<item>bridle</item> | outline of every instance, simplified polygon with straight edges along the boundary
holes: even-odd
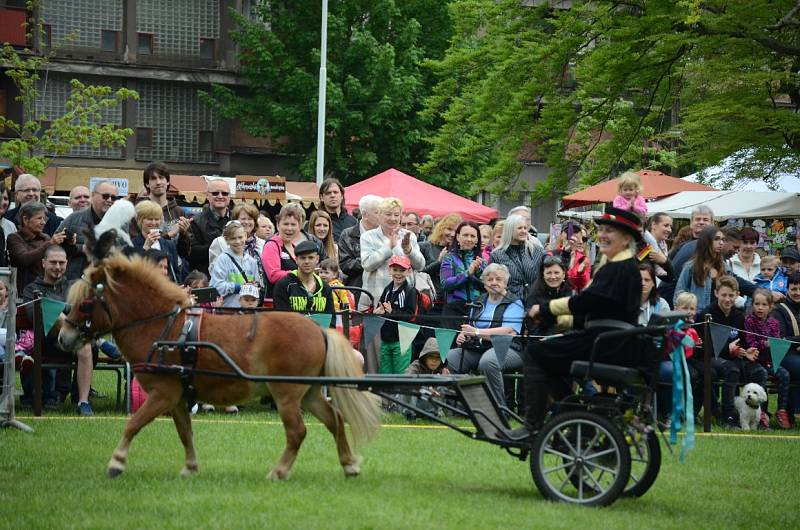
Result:
[[[87,283],[90,289],[91,297],[80,302],[77,309],[78,313],[87,317],[81,325],[68,318],[63,319],[78,332],[79,337],[89,342],[106,335],[119,331],[140,326],[150,322],[167,318],[169,319],[165,327],[165,331],[171,327],[182,308],[178,305],[169,311],[116,326],[114,325],[112,316],[104,295],[106,289],[103,283],[92,284],[87,278],[82,276],[79,280]],[[92,330],[92,316],[98,303],[106,314],[109,324],[109,328],[101,330]],[[71,312],[69,306],[64,311],[67,315]]]

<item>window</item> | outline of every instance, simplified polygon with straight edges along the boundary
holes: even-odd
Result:
[[[147,33],[138,33],[137,53],[140,55],[153,55],[153,34]]]
[[[140,128],[142,127],[136,129],[136,140],[137,148],[141,149],[142,148],[153,149],[153,128]]]
[[[216,39],[204,38],[200,38],[200,58],[210,60],[216,60]]]
[[[214,136],[212,131],[199,131],[199,144],[198,151],[202,153],[208,153],[213,152]]]
[[[52,26],[49,24],[42,24],[42,36],[41,34],[42,41],[42,46],[47,47],[51,47],[52,43]]]
[[[117,52],[119,48],[119,32],[112,30],[107,30],[103,29],[105,30],[101,30],[101,47],[103,51],[112,52]]]

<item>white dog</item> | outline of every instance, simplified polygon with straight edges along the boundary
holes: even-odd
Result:
[[[735,407],[738,412],[740,425],[743,430],[755,430],[759,422],[761,410],[760,408],[761,404],[767,401],[768,397],[766,391],[761,385],[754,383],[749,383],[742,388],[740,392],[740,396],[735,397],[734,402]]]

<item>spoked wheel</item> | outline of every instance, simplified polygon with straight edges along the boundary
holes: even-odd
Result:
[[[613,503],[623,491],[629,479],[631,468],[631,451],[620,429],[605,417],[582,411],[574,411],[557,416],[547,423],[534,439],[530,462],[533,479],[540,492],[548,499],[588,506],[604,506]]]
[[[630,443],[631,468],[630,477],[622,495],[626,497],[640,497],[646,493],[656,480],[661,467],[661,452],[658,432],[650,432]]]

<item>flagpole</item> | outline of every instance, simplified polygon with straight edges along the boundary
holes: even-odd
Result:
[[[322,0],[321,42],[319,81],[318,112],[317,135],[316,181],[317,186],[321,186],[324,176],[324,149],[326,98],[326,82],[327,74],[326,70],[327,40],[327,28],[328,0]]]

